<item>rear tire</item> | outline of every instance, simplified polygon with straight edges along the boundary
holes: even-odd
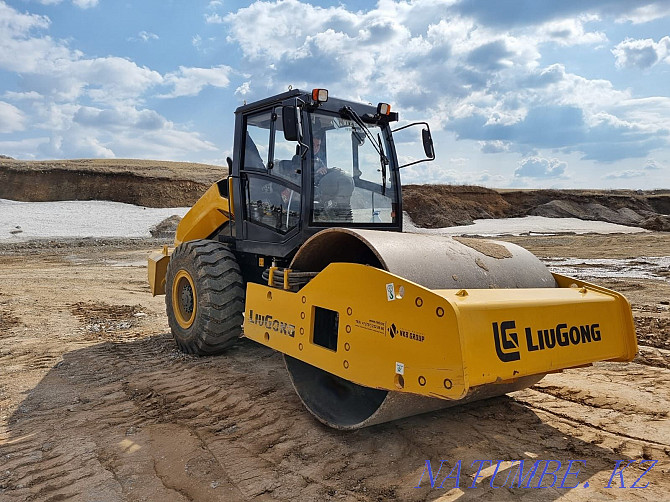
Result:
[[[183,352],[200,355],[213,355],[219,353],[236,342],[242,332],[244,304],[244,291],[241,273],[235,257],[228,247],[218,242],[209,240],[197,240],[180,244],[172,254],[166,273],[166,307],[169,325],[178,346]]]

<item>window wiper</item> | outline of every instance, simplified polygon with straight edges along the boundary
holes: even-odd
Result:
[[[364,132],[379,155],[380,159],[382,178],[382,195],[385,195],[386,183],[386,167],[390,162],[384,153],[380,135],[378,134],[379,143],[376,142],[372,134],[359,115],[349,106],[344,106],[340,112],[342,114],[353,120]]]
[[[382,195],[385,195],[386,189],[386,167],[388,163],[388,159],[384,156],[380,155],[381,170],[382,176]],[[382,140],[380,135],[378,132],[377,139],[378,139],[379,151],[382,151],[383,146],[382,145]]]

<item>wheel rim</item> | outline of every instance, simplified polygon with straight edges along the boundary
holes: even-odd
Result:
[[[187,329],[191,327],[195,318],[197,310],[197,297],[194,282],[190,274],[186,271],[182,269],[177,273],[173,282],[172,291],[172,296],[173,310],[177,321],[182,328]]]

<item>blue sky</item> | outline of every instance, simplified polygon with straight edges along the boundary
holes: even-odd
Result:
[[[286,90],[289,85],[300,88],[327,87],[333,95],[370,102],[388,101],[404,120],[428,119],[433,130],[437,161],[403,169],[404,183],[466,183],[497,187],[615,188],[670,188],[670,1],[666,0],[432,0],[361,2],[307,2],[296,0],[245,2],[226,0],[202,1],[145,0],[130,3],[108,0],[0,0],[0,153],[19,159],[113,157],[195,161],[223,165],[232,148],[233,110],[241,104]],[[414,151],[415,145],[402,143],[400,155]]]

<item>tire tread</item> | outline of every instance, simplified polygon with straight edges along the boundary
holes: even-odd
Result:
[[[243,317],[245,292],[241,272],[235,256],[228,246],[212,240],[197,240],[180,244],[174,251],[169,262],[166,277],[166,307],[169,325],[178,347],[186,354],[209,355],[219,354],[236,342],[241,337]],[[177,321],[172,308],[172,282],[179,269],[185,269],[191,276],[195,284],[197,300],[196,316],[193,323],[188,329],[184,329]]]

